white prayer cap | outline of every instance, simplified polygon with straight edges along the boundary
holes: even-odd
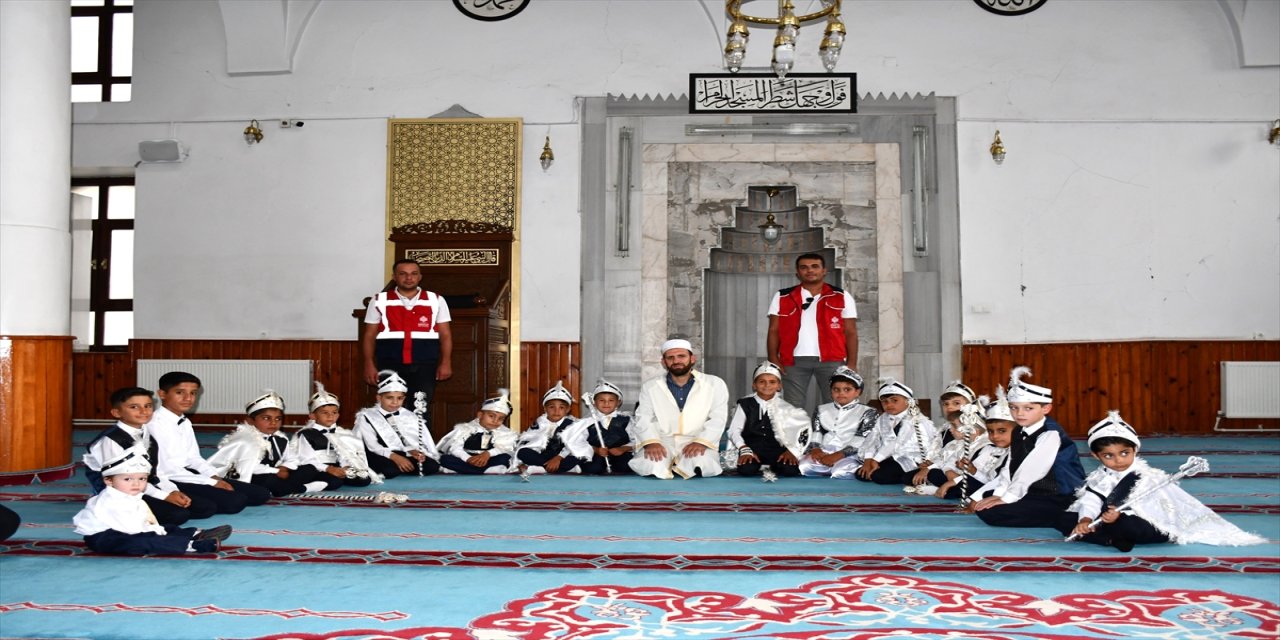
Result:
[[[771,375],[781,380],[782,376],[782,372],[779,367],[771,362],[766,361],[760,364],[755,370],[753,374],[753,381],[762,375]]]
[[[125,474],[140,473],[149,474],[152,468],[146,456],[146,451],[136,446],[125,450],[120,456],[104,463],[100,471],[104,477]]]
[[[1008,393],[1008,402],[1024,402],[1048,404],[1052,403],[1052,389],[1027,383],[1021,380],[1021,376],[1029,376],[1033,373],[1027,366],[1018,366],[1011,370]]]
[[[557,381],[556,385],[545,393],[541,400],[544,406],[549,402],[553,400],[560,400],[572,406],[573,402],[573,398],[569,391],[563,386],[562,381]]]
[[[1117,410],[1111,410],[1106,418],[1092,426],[1088,433],[1088,443],[1092,448],[1092,443],[1097,439],[1109,437],[1120,438],[1132,443],[1135,449],[1140,448],[1140,442],[1135,429],[1121,418]]]
[[[862,376],[852,369],[846,366],[842,365],[838,367],[829,380],[829,384],[834,383],[840,380],[844,380],[850,382],[859,390],[863,389],[864,383]]]
[[[664,356],[669,351],[673,349],[684,349],[692,353],[693,351],[691,342],[685,339],[674,338],[668,340],[661,345],[661,352]]]
[[[245,408],[246,414],[251,415],[259,411],[266,409],[277,409],[283,412],[285,408],[284,399],[272,389],[264,389],[263,395],[258,397],[246,404]]]
[[[309,403],[309,411],[314,412],[320,408],[329,405],[340,406],[340,402],[336,396],[326,391],[324,386],[320,381],[315,381],[314,384],[316,391],[310,398]]]
[[[878,397],[883,397],[893,395],[897,395],[905,397],[911,400],[915,399],[913,390],[895,379],[891,377],[879,379],[879,385]]]
[[[976,398],[974,391],[960,380],[954,380],[947,385],[942,391],[941,396],[944,397],[949,394],[954,394],[962,396],[968,403],[973,403]]]
[[[615,395],[621,403],[623,397],[622,392],[618,386],[602,378],[600,378],[592,392],[592,396],[602,393],[609,393]]]
[[[484,401],[480,409],[482,411],[492,411],[508,415],[512,412],[512,406],[509,399],[509,391],[505,388],[499,388],[497,397],[491,398]]]
[[[406,381],[396,372],[392,370],[383,370],[378,372],[378,378],[377,393],[380,395],[384,393],[399,392],[403,392],[407,393],[408,389]]]
[[[999,420],[1011,422],[1015,422],[1010,410],[1003,386],[998,386],[996,394],[997,400],[986,407],[986,421]]]

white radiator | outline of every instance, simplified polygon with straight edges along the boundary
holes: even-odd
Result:
[[[201,379],[201,394],[193,413],[216,414],[242,414],[246,404],[261,395],[263,389],[273,389],[285,399],[286,414],[307,414],[307,401],[311,393],[312,360],[159,360],[139,359],[136,366],[138,385],[148,389],[155,389],[161,375],[173,371],[185,371]]]
[[[1221,416],[1228,418],[1280,418],[1280,362],[1225,362],[1221,362]]]

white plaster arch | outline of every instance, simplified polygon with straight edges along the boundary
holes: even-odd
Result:
[[[226,45],[227,71],[229,75],[255,75],[292,73],[293,61],[302,37],[311,18],[322,0],[261,0],[249,2],[242,0],[219,0],[218,4],[221,12]]]

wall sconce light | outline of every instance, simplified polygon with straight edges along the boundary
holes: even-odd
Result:
[[[545,173],[554,162],[554,154],[550,145],[549,134],[545,140],[544,146],[540,155],[539,158],[541,166]]]
[[[246,143],[250,145],[256,144],[262,141],[264,135],[257,120],[252,120],[250,124],[244,129],[243,134]]]
[[[1280,119],[1273,121],[1269,132],[1268,139],[1269,143],[1276,145],[1280,145]]]
[[[993,160],[997,165],[1001,165],[1006,157],[1006,150],[1004,146],[998,130],[997,129],[994,140],[990,147],[990,153]]]
[[[765,224],[759,225],[763,239],[766,243],[771,245],[777,243],[780,237],[783,226],[777,223],[773,213],[768,213]]]

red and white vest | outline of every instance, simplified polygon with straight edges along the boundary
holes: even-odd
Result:
[[[845,297],[843,289],[824,283],[822,291],[811,303],[817,305],[816,314],[817,333],[821,362],[844,361],[847,355],[843,319]],[[779,357],[783,366],[794,366],[794,351],[798,341],[804,302],[803,288],[799,285],[779,290],[778,326],[779,346]]]
[[[381,318],[380,330],[376,336],[379,356],[388,355],[390,350],[384,346],[396,340],[401,362],[411,364],[418,360],[438,358],[438,344],[439,334],[437,330],[438,306],[443,300],[439,295],[421,288],[416,299],[403,299],[393,291],[383,291],[375,295],[370,304],[376,308]],[[426,344],[419,342],[415,351],[415,341],[432,341]]]

